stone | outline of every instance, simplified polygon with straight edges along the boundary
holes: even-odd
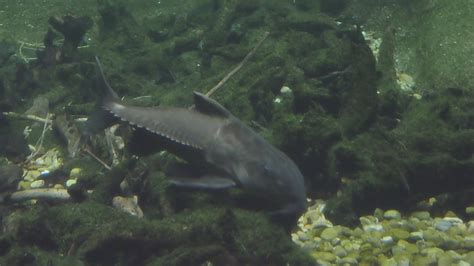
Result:
[[[468,252],[468,253],[464,255],[463,261],[464,261],[468,263],[470,264],[468,265],[474,265],[474,251],[472,251]]]
[[[35,188],[40,188],[44,187],[45,183],[45,181],[43,180],[36,180],[32,182],[31,181],[30,188],[34,189]]]
[[[324,229],[321,234],[321,237],[323,240],[330,241],[335,238],[339,236],[340,229],[339,231],[338,227],[330,227],[325,229]]]
[[[421,231],[417,231],[413,232],[410,232],[410,236],[406,239],[411,242],[415,242],[419,240],[423,240],[423,232]]]
[[[438,258],[443,254],[444,254],[444,251],[442,249],[435,247],[429,247],[431,248],[427,248],[421,251],[421,255],[422,254],[428,257],[435,258],[437,259]]]
[[[341,258],[345,257],[348,254],[346,250],[341,246],[336,246],[333,251],[333,254]]]
[[[447,231],[447,235],[448,234],[452,236],[458,235],[459,236],[463,236],[467,230],[467,228],[466,224],[456,224]]]
[[[383,238],[382,236],[381,242],[382,244],[387,245],[392,245],[394,242],[393,238],[390,236],[384,236]]]
[[[319,251],[332,252],[334,248],[331,244],[331,243],[327,241],[323,241],[319,246]]]
[[[308,241],[309,239],[308,235],[305,232],[299,231],[298,230],[297,235],[299,240],[303,242]]]
[[[466,207],[465,211],[468,216],[470,217],[474,217],[474,206],[468,206],[470,207]]]
[[[348,237],[352,236],[352,230],[350,228],[343,226],[339,226],[340,228],[340,235],[343,237]]]
[[[398,245],[394,245],[391,249],[391,252],[394,256],[403,254],[405,253],[405,249],[402,247]]]
[[[331,227],[333,226],[331,222],[327,220],[322,217],[319,217],[319,218],[315,220],[314,219],[312,224],[313,228],[320,229],[320,228],[322,229],[326,228]]]
[[[383,214],[384,214],[383,210],[379,208],[376,208],[374,211],[374,212],[373,216],[377,218],[377,219],[381,219],[383,218]]]
[[[412,265],[438,265],[437,262],[437,258],[435,257],[430,257],[418,256],[414,258],[412,262]]]
[[[299,239],[297,234],[296,233],[292,233],[291,236],[293,242]]]
[[[452,250],[448,250],[447,252],[446,250],[446,254],[448,254],[454,261],[458,261],[462,259],[463,256],[456,252],[457,251]]]
[[[35,170],[29,170],[24,177],[24,180],[27,181],[33,181],[37,179],[35,178],[37,178],[42,174],[39,171]]]
[[[437,230],[444,232],[449,230],[453,225],[451,222],[443,219],[438,219],[440,220],[436,220],[434,226]]]
[[[354,248],[352,242],[348,240],[344,240],[342,241],[341,242],[341,246],[348,252],[350,252],[354,250]]]
[[[466,250],[474,251],[474,236],[469,236],[465,237],[463,243],[464,241],[463,245]]]
[[[352,232],[353,237],[359,238],[360,236],[364,234],[364,232],[361,228],[357,227],[358,228],[355,228]]]
[[[369,243],[363,243],[360,247],[360,252],[363,252],[372,250],[372,245]]]
[[[318,244],[314,243],[310,241],[306,242],[303,243],[303,242],[300,241],[300,243],[302,243],[302,245],[300,245],[301,249],[302,249],[309,252],[317,249],[318,248]]]
[[[428,229],[423,231],[423,236],[426,241],[430,241],[436,243],[436,244],[441,242],[442,240],[442,235],[440,232],[433,229]]]
[[[452,265],[453,263],[453,258],[449,256],[450,255],[446,253],[442,255],[438,258],[438,265]]]
[[[446,250],[455,250],[459,248],[461,246],[460,241],[448,236],[444,236],[438,246],[443,249]]]
[[[474,220],[472,220],[468,222],[467,232],[473,234],[474,234]]]
[[[445,218],[450,217],[456,217],[457,219],[457,215],[452,211],[450,211],[448,210],[445,214]]]
[[[385,212],[383,216],[385,219],[394,220],[399,220],[401,219],[401,215],[399,211],[395,210],[389,210],[385,211]]]
[[[71,179],[69,179],[67,180],[65,185],[67,186],[65,187],[69,187],[68,188],[76,184],[77,183],[77,179],[75,178]]]
[[[292,91],[290,87],[286,86],[282,86],[280,90],[280,93],[284,94],[288,94],[293,92]]]
[[[399,253],[400,255],[403,254],[411,254],[418,253],[419,251],[418,247],[414,244],[412,244],[404,240],[399,240],[396,246],[401,248],[403,252]],[[396,254],[394,253],[393,253],[394,255]]]
[[[384,231],[384,227],[380,224],[371,224],[363,226],[363,230],[366,232],[382,232]]]
[[[428,211],[416,211],[418,212],[414,212],[410,215],[413,217],[415,217],[421,220],[427,220],[431,219],[430,214]]]
[[[312,242],[319,244],[323,241],[322,240],[320,237],[315,236],[315,238],[314,236]]]
[[[352,265],[350,266],[355,265],[353,266],[358,265],[359,265],[358,260],[356,258],[350,257],[346,257],[340,260],[338,265]]]
[[[127,197],[115,196],[112,200],[112,205],[116,208],[121,210],[131,215],[139,218],[143,218],[144,215],[143,212],[138,204],[138,198],[137,196]]]
[[[302,242],[298,239],[292,239],[293,243],[294,243],[300,247],[304,246],[305,243]]]
[[[18,184],[17,188],[19,189],[17,190],[26,190],[30,188],[31,182],[29,181],[20,181]]]
[[[450,222],[452,225],[456,225],[463,224],[463,220],[457,217],[444,217],[443,220],[446,221]]]
[[[370,244],[374,247],[379,247],[381,244],[381,238],[382,236],[378,233],[373,233],[365,235],[361,238],[363,241],[364,242]]]
[[[410,235],[411,234],[407,231],[402,229],[396,228],[392,228],[388,233],[397,241],[401,239],[408,239],[408,238]]]
[[[82,169],[80,168],[75,168],[71,169],[69,176],[71,178],[79,178],[82,171]]]
[[[401,254],[403,255],[395,256],[394,257],[397,262],[397,265],[400,266],[410,266],[410,258],[405,254]]]
[[[336,260],[336,256],[330,252],[326,252],[317,251],[313,252],[311,254],[315,259],[320,260],[326,261],[329,262],[334,262]]]
[[[394,259],[396,258],[391,258],[384,260],[380,261],[381,265],[384,266],[398,266],[398,264],[396,260]]]
[[[374,223],[375,222],[368,217],[364,216],[362,217],[360,217],[359,220],[361,225],[363,226],[370,225]]]
[[[330,241],[333,246],[334,246],[338,245],[341,241],[341,239],[337,237],[335,238],[334,238]]]

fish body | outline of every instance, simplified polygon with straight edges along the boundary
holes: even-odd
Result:
[[[192,188],[211,189],[224,189],[234,187],[238,187],[272,203],[273,207],[272,214],[279,215],[300,215],[306,208],[306,196],[304,178],[296,165],[289,157],[269,143],[257,133],[234,116],[225,108],[217,102],[198,92],[194,92],[194,103],[195,107],[191,109],[170,107],[146,107],[130,106],[122,102],[110,86],[104,76],[100,63],[97,58],[97,64],[100,71],[102,83],[108,92],[102,102],[102,108],[124,121],[158,136],[170,144],[168,150],[187,161],[192,165],[206,170],[197,176],[190,176],[200,171],[188,171],[185,175],[170,177],[170,182],[176,186]]]

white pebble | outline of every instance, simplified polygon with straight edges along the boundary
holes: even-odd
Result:
[[[457,217],[444,217],[443,220],[447,221],[454,225],[457,224],[462,224],[463,222],[463,220]]]
[[[380,232],[384,231],[384,229],[382,225],[380,224],[369,224],[371,225],[367,225],[363,226],[363,230],[366,232]]]
[[[292,91],[288,86],[282,86],[280,90],[280,93],[284,94],[289,93],[293,92]]]
[[[381,240],[382,244],[386,245],[390,245],[394,243],[394,241],[392,237],[390,236],[385,236],[384,238],[383,236]]]

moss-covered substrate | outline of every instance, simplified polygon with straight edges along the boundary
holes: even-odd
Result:
[[[190,210],[162,219],[138,219],[106,205],[93,202],[73,203],[50,207],[38,206],[11,215],[5,223],[9,225],[8,232],[2,236],[2,264],[17,265],[28,256],[37,265],[64,265],[71,263],[78,265],[199,265],[208,261],[218,265],[284,265],[288,262],[292,265],[312,265],[312,259],[305,253],[294,245],[282,229],[270,223],[264,216],[246,211],[207,207]]]
[[[356,213],[362,213],[380,206],[410,209],[416,202],[431,196],[446,193],[450,199],[445,201],[446,207],[456,210],[461,206],[471,203],[468,194],[473,185],[471,174],[474,169],[474,161],[472,155],[474,136],[474,112],[471,107],[474,103],[472,90],[451,88],[439,91],[420,100],[412,98],[408,100],[403,94],[392,92],[382,96],[385,103],[381,108],[389,106],[405,106],[394,116],[381,116],[378,121],[369,131],[350,140],[340,142],[332,147],[330,169],[345,179],[341,184],[342,194],[328,201],[328,215],[336,222],[350,223],[357,217]]]

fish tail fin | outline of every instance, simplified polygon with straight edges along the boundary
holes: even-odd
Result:
[[[112,125],[118,121],[110,112],[111,106],[117,103],[121,103],[121,99],[119,98],[117,94],[112,88],[106,79],[103,70],[102,66],[98,57],[96,55],[95,59],[97,68],[98,76],[98,87],[104,91],[103,93],[104,95],[98,103],[97,107],[94,110],[89,117],[83,130],[83,134],[87,136],[91,136],[108,127]]]
[[[121,101],[119,97],[115,91],[112,88],[105,77],[101,63],[98,57],[96,56],[95,55],[95,59],[98,72],[99,76],[100,87],[105,88],[105,95],[102,100],[102,105],[106,106],[108,102],[109,103],[114,102],[119,102]]]

